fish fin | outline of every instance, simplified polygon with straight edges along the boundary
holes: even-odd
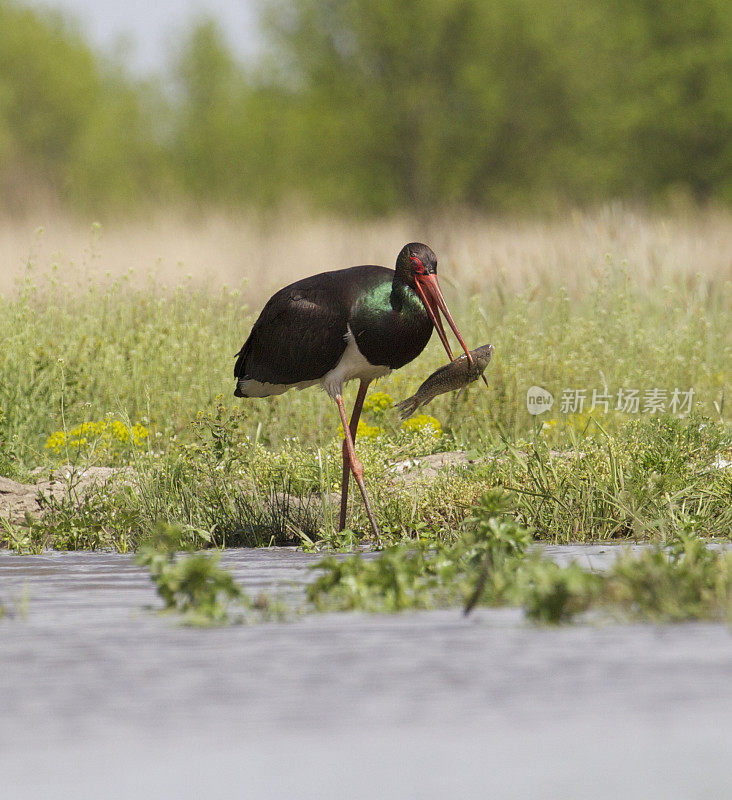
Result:
[[[420,404],[420,400],[417,395],[414,395],[396,404],[396,408],[400,411],[400,419],[404,420],[408,418],[417,408]]]

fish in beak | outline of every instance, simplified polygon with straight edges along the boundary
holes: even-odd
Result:
[[[436,274],[432,273],[415,274],[415,282],[416,290],[425,307],[445,349],[452,362],[454,358],[440,316],[440,311],[444,315],[466,354],[469,361],[472,365],[473,361],[472,356],[460,333],[448,308],[438,282]]]

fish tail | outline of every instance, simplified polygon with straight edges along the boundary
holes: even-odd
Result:
[[[419,406],[421,402],[418,395],[414,395],[396,404],[396,408],[399,410],[401,419],[404,420],[408,418]]]

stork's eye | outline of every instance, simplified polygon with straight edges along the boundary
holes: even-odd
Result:
[[[414,256],[410,256],[410,261],[412,262],[415,272],[419,274],[424,274],[425,270],[424,266],[420,259]]]

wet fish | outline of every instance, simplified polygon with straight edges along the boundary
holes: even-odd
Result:
[[[439,368],[430,375],[420,386],[414,395],[397,404],[402,419],[406,419],[419,407],[428,403],[435,397],[443,393],[462,388],[481,377],[492,356],[494,349],[493,345],[488,344],[471,351],[473,362],[472,366],[466,355],[462,355],[450,363]]]

